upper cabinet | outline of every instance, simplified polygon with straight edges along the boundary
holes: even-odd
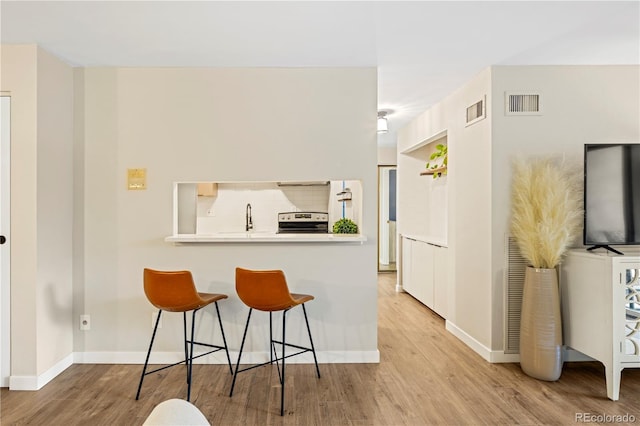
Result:
[[[218,184],[209,182],[210,183],[198,183],[197,186],[197,195],[200,196],[209,197],[213,197],[217,196],[218,192]]]

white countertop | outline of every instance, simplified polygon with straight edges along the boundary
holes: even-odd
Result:
[[[180,234],[169,236],[165,238],[165,242],[182,243],[291,243],[306,242],[329,243],[352,243],[356,242],[361,244],[367,240],[366,236],[361,234],[280,234],[269,232],[222,232],[211,234]]]

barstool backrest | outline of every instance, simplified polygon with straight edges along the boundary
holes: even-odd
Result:
[[[278,311],[290,308],[298,304],[292,297],[288,288],[284,273],[282,270],[267,270],[259,271],[236,268],[236,290],[239,297],[245,304],[251,308],[263,311]]]
[[[194,283],[192,275],[190,271],[160,271],[144,268],[144,291],[149,301],[156,307],[163,310],[175,312],[182,312],[198,308],[202,304]]]

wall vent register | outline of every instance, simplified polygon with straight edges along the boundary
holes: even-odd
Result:
[[[465,126],[469,126],[485,118],[486,116],[486,96],[483,96],[483,98],[466,109],[466,122]]]
[[[542,96],[540,93],[528,92],[505,92],[505,110],[506,115],[542,115]]]

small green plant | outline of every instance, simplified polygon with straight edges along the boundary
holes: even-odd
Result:
[[[440,160],[433,163],[429,162],[426,163],[426,168],[434,170],[440,168],[444,168],[444,170],[433,173],[433,178],[436,179],[442,176],[448,174],[446,169],[448,162],[448,149],[447,145],[441,144],[437,144],[435,152],[431,154],[430,159],[432,161],[438,159]]]
[[[334,223],[333,228],[333,233],[340,234],[358,234],[358,227],[355,222],[350,219],[346,218],[342,218]]]

